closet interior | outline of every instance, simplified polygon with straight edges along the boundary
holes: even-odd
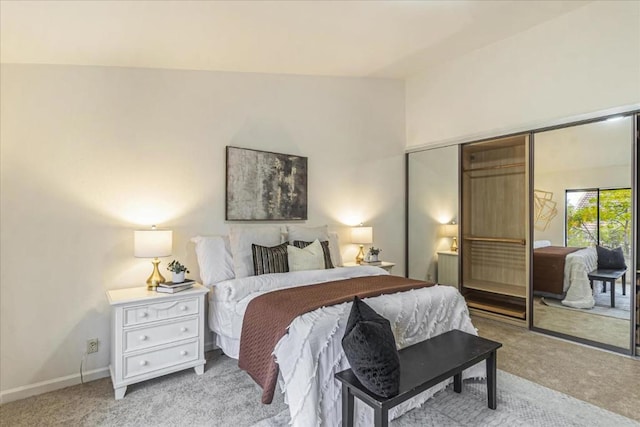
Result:
[[[528,135],[518,135],[510,137],[463,145],[460,153],[461,217],[460,226],[461,242],[460,246],[461,272],[460,288],[470,308],[488,315],[505,316],[516,321],[526,322],[528,303],[528,160]]]

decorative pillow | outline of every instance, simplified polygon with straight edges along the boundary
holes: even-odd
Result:
[[[228,236],[197,236],[190,239],[195,245],[195,250],[199,267],[201,280],[204,285],[209,286],[222,281],[229,280],[234,278],[234,266],[230,248],[230,244]]]
[[[255,274],[253,267],[252,252],[252,244],[257,244],[263,246],[272,247],[281,244],[281,230],[279,226],[247,226],[231,225],[229,235],[231,251],[233,258],[235,277],[240,278],[251,276]]]
[[[398,394],[400,375],[399,355],[389,321],[380,315],[356,296],[354,300],[347,324],[345,334],[342,340],[342,347],[353,371],[358,380],[370,391],[385,398]]]
[[[288,241],[293,241],[298,240],[311,242],[315,240],[324,241],[328,241],[329,239],[328,226],[326,225],[315,227],[310,227],[294,225],[287,225]]]
[[[293,271],[316,270],[325,268],[324,253],[321,243],[316,239],[314,242],[302,249],[290,245],[287,247],[288,257],[289,271]]]
[[[331,260],[334,267],[343,267],[343,262],[341,253],[340,248],[339,236],[337,232],[329,232],[329,244]]]
[[[288,241],[279,245],[272,247],[268,247],[252,244],[253,263],[255,274],[256,275],[275,273],[284,273],[289,271],[287,251]]]
[[[610,249],[600,246],[596,246],[597,253],[597,257],[598,269],[626,269],[627,267],[625,263],[624,256],[621,246],[614,249]]]
[[[334,268],[331,258],[330,254],[329,241],[320,241],[322,246],[324,261],[324,268],[329,269]],[[293,242],[293,246],[300,248],[304,248],[308,246],[314,242],[309,242],[297,240]]]

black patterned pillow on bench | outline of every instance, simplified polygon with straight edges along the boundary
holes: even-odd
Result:
[[[628,268],[625,263],[624,256],[621,246],[614,249],[610,249],[600,246],[596,246],[597,254],[597,261],[598,269],[620,270]]]
[[[380,396],[389,397],[399,394],[400,368],[399,355],[389,321],[380,315],[356,296],[354,300],[347,324],[345,334],[342,340],[342,346],[354,374],[365,388]]]

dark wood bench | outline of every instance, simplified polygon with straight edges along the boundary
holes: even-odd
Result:
[[[613,270],[611,269],[597,269],[587,274],[590,282],[592,289],[594,280],[602,281],[603,285],[603,292],[606,292],[606,283],[609,282],[610,284],[611,300],[611,307],[615,307],[615,283],[618,278],[622,277],[622,287],[623,295],[626,295],[626,269]]]
[[[351,369],[336,373],[335,377],[342,382],[342,426],[353,426],[354,416],[354,395],[374,409],[375,427],[388,426],[388,410],[443,381],[454,376],[454,391],[460,393],[462,389],[462,371],[486,359],[488,407],[496,410],[496,351],[502,344],[457,330],[453,330],[403,349],[399,351],[400,361],[400,381],[399,392],[396,396],[385,398],[368,391],[358,380]]]

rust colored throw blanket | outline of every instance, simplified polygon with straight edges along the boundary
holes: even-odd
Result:
[[[533,288],[534,292],[542,292],[560,295],[564,293],[563,286],[564,280],[565,260],[567,255],[583,248],[575,247],[568,247],[548,246],[541,248],[535,249],[533,256]]]
[[[364,298],[410,290],[434,285],[434,283],[421,281],[396,276],[382,275],[355,278],[273,291],[254,298],[247,306],[243,321],[238,366],[244,370],[263,388],[262,403],[271,403],[275,390],[278,374],[278,367],[272,353],[278,341],[286,334],[288,326],[298,316],[322,307],[350,301],[356,296]]]

